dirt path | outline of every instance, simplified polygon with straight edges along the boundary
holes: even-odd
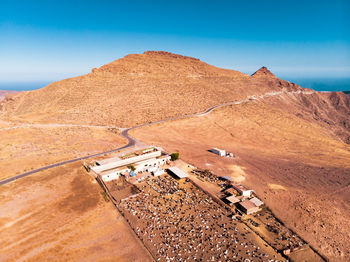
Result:
[[[111,126],[107,126],[89,125],[69,124],[62,124],[54,123],[50,123],[48,124],[22,124],[17,126],[13,126],[4,128],[0,128],[0,131],[10,130],[14,129],[23,128],[28,128],[32,127],[41,128],[50,128],[69,127],[78,127],[91,128],[102,129],[113,128],[120,129],[119,127]]]
[[[83,125],[65,124],[26,124],[19,126],[11,127],[0,129],[0,131],[4,130],[8,130],[17,128],[32,127],[45,127],[43,128],[51,127],[82,127],[105,128],[117,128],[120,130],[122,130],[121,135],[128,140],[128,144],[126,145],[109,151],[77,158],[53,164],[36,169],[4,180],[0,180],[0,185],[6,184],[16,180],[44,170],[74,162],[111,153],[134,146],[142,144],[142,142],[137,140],[129,135],[129,131],[132,130],[160,123],[194,117],[199,116],[204,116],[212,112],[213,110],[227,106],[234,105],[238,105],[243,103],[247,103],[261,99],[286,94],[304,94],[308,95],[316,93],[316,91],[299,91],[290,92],[286,91],[270,92],[263,95],[257,96],[251,96],[246,99],[220,104],[212,107],[203,112],[193,114],[170,118],[165,119],[129,128],[122,129],[122,128],[106,126]]]

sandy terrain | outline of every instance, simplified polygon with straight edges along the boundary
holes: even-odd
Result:
[[[125,143],[124,139],[120,137],[117,131],[109,131],[106,129],[101,129],[82,127],[47,127],[37,128],[32,127],[28,128],[22,128],[6,130],[0,130],[0,164],[2,168],[0,175],[0,179],[6,178],[37,168],[50,164],[80,156],[106,151],[117,147]],[[3,129],[10,125],[3,122]]]
[[[106,203],[101,194],[101,189],[94,179],[90,178],[83,169],[80,162],[40,173],[0,187],[1,216],[0,221],[0,261],[151,261],[149,254],[144,250],[126,222],[110,202]]]
[[[350,147],[341,141],[329,130],[318,124],[299,117],[289,111],[264,103],[259,102],[233,106],[215,111],[210,115],[161,124],[132,131],[135,136],[141,140],[161,146],[170,152],[178,151],[184,160],[203,169],[209,169],[220,175],[228,175],[254,189],[273,211],[283,221],[323,254],[335,261],[344,260],[350,256],[350,241],[347,230],[350,226],[349,213],[350,200],[349,196],[350,170]],[[235,154],[235,159],[222,158],[207,151],[213,147],[223,148]]]

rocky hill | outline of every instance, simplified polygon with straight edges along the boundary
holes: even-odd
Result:
[[[89,74],[56,82],[38,90],[13,95],[5,99],[0,105],[0,111],[4,117],[11,118],[22,121],[80,123],[88,124],[111,125],[126,127],[170,117],[202,111],[213,105],[235,100],[244,99],[248,96],[283,90],[301,90],[302,88],[292,83],[280,79],[273,75],[267,68],[263,67],[251,76],[232,70],[223,69],[212,66],[194,58],[160,51],[149,51],[142,54],[132,54],[92,70]]]
[[[159,145],[171,152],[180,151],[182,159],[203,169],[209,168],[219,175],[229,174],[257,192],[279,218],[311,244],[331,261],[348,261],[350,246],[350,238],[347,230],[350,226],[350,166],[349,162],[350,126],[350,97],[342,92],[312,92],[293,83],[280,79],[264,66],[250,76],[237,71],[218,68],[207,64],[197,59],[165,52],[148,51],[142,54],[133,54],[92,70],[89,74],[56,82],[38,90],[7,95],[0,105],[0,123],[5,127],[23,122],[88,124],[127,127],[175,116],[200,112],[220,103],[242,100],[246,102],[221,108],[202,117],[194,117],[150,126],[132,131],[132,135],[146,143]],[[28,128],[3,131],[1,139],[4,149],[1,156],[4,165],[11,169],[11,163],[31,169],[40,155],[45,160],[62,161],[61,157],[68,157],[76,151],[90,153],[100,149],[92,141],[102,146],[115,146],[123,141],[109,134],[79,128],[67,130],[63,128],[45,130]],[[235,153],[236,159],[221,158],[206,151],[215,146]],[[72,188],[72,200],[81,191],[78,185]],[[23,232],[13,226],[13,235]],[[296,91],[281,94],[278,91]],[[268,93],[275,95],[258,97]],[[34,161],[31,153],[38,157]],[[22,160],[18,160],[19,155],[24,156]],[[63,199],[55,196],[55,201]],[[49,219],[46,224],[51,226]],[[256,97],[249,100],[249,96]],[[53,177],[44,175],[49,179]]]

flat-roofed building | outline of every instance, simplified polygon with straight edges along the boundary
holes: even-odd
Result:
[[[159,168],[159,166],[165,165],[169,160],[170,162],[170,157],[169,155],[165,155],[157,158],[154,158],[141,161],[134,164],[136,169],[135,168],[135,172],[152,172],[157,169]]]
[[[170,159],[171,161],[171,156],[167,154],[166,154],[164,155],[163,155],[157,158],[160,162],[160,164],[164,164],[169,163]]]
[[[226,175],[219,177],[223,180],[230,181],[234,180],[232,178]]]
[[[257,212],[261,209],[254,204],[254,203],[249,200],[246,200],[238,203],[239,206],[242,211],[249,215],[250,214]]]
[[[234,204],[240,202],[240,198],[239,200],[236,196],[232,195],[226,198],[226,200],[230,202],[232,204]]]
[[[232,195],[236,195],[238,191],[233,188],[234,187],[231,187],[229,188],[224,191],[226,195],[227,194]]]
[[[177,167],[171,167],[167,169],[169,170],[169,171],[178,178],[180,179],[185,178],[186,178],[190,175],[187,174],[182,170]]]
[[[158,169],[152,172],[153,176],[156,176],[154,177],[159,176],[163,174],[164,174],[165,171],[163,170],[165,169],[159,168]]]
[[[126,168],[121,168],[117,169],[108,171],[102,172],[99,174],[98,174],[104,182],[108,182],[113,180],[117,180],[118,179],[120,175],[124,175],[126,173],[131,171],[130,169]]]
[[[220,156],[226,156],[226,151],[221,149],[215,148],[213,148],[209,150],[211,152]]]
[[[246,189],[244,186],[240,185],[238,185],[232,184],[233,188],[237,190],[240,194],[246,197],[250,197],[252,192],[254,191],[252,190]]]
[[[156,167],[158,162],[156,158],[151,158],[153,159],[149,159],[134,163],[135,168],[135,172],[151,172],[152,167]]]
[[[256,205],[258,207],[263,206],[261,205],[265,205],[264,204],[261,200],[256,197],[253,198],[249,200]]]
[[[167,164],[170,160],[170,155],[163,155],[159,148],[151,147],[153,148],[149,148],[133,152],[123,156],[119,157],[115,157],[99,161],[97,166],[91,167],[91,170],[97,175],[102,178],[103,181],[107,182],[113,180],[118,179],[120,175],[130,176],[129,174],[135,167],[134,174],[141,172],[154,172],[158,170],[161,166]],[[158,171],[157,174],[159,175],[161,171]],[[130,167],[133,166],[134,168]]]
[[[127,157],[123,159],[118,160],[115,158],[116,161],[110,162],[105,163],[107,164],[98,165],[91,168],[95,173],[99,173],[105,171],[114,169],[122,166],[126,166],[134,163],[153,158],[156,158],[161,156],[161,151],[155,148],[152,149],[154,150],[149,149],[146,152],[136,156]]]
[[[96,164],[99,166],[104,165],[106,164],[115,162],[121,160],[118,156],[115,156],[115,157],[104,159],[96,161]]]

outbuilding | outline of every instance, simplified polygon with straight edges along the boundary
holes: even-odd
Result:
[[[249,215],[250,214],[252,214],[259,211],[260,209],[259,207],[254,204],[254,203],[249,200],[246,200],[239,203],[239,205],[240,209],[244,212]]]
[[[220,156],[226,156],[226,151],[221,149],[215,148],[211,149],[209,151]]]
[[[224,192],[225,192],[225,194],[231,195],[235,195],[233,196],[237,195],[237,189],[236,191],[233,187],[229,187],[231,188],[227,188]]]
[[[240,198],[239,200],[236,196],[232,195],[226,198],[226,200],[230,202],[232,204],[234,204],[240,202]]]
[[[185,178],[186,178],[190,175],[187,174],[182,170],[177,167],[171,167],[167,169],[175,176],[180,179]]]
[[[110,182],[108,181],[116,180],[118,179],[120,175],[120,171],[118,170],[113,170],[115,171],[110,171],[101,173],[100,175],[101,179],[105,182]]]
[[[159,168],[158,169],[152,172],[153,176],[156,176],[154,177],[159,176],[163,174],[164,174],[164,169],[160,168]]]
[[[261,200],[256,197],[253,198],[249,200],[256,205],[258,207],[263,206],[261,205],[265,205],[264,204]]]
[[[234,180],[230,177],[226,175],[222,176],[220,178],[225,181],[230,181]]]
[[[252,192],[253,192],[253,190],[249,190],[245,188],[245,187],[241,185],[237,185],[233,184],[232,186],[243,196],[248,197],[250,197]]]

